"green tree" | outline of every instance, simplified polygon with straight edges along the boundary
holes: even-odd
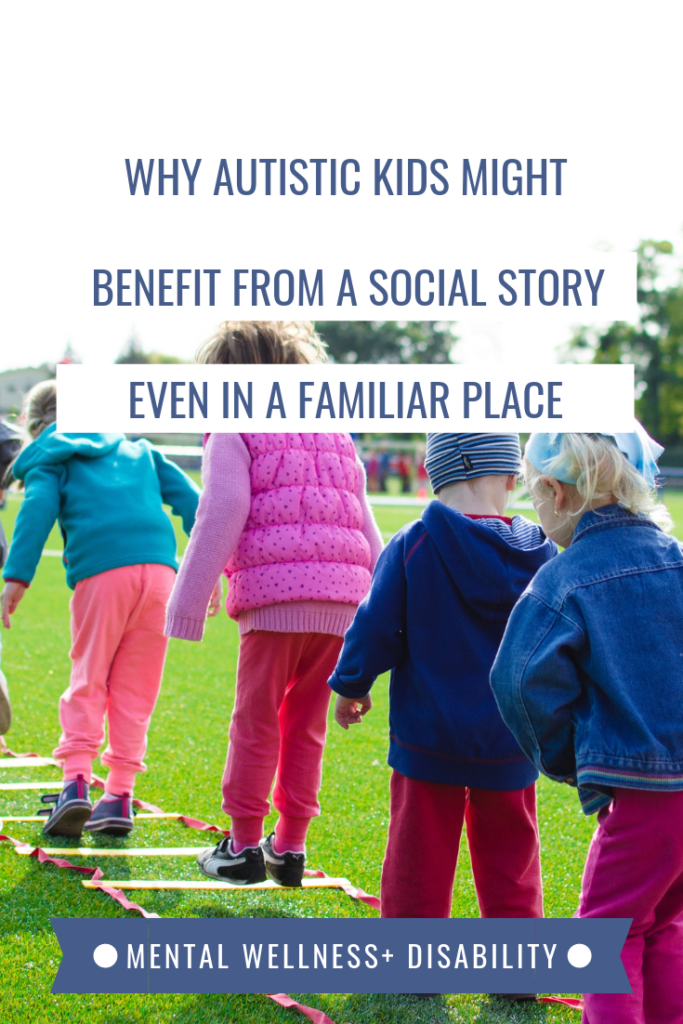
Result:
[[[441,324],[429,321],[410,322],[406,323],[363,321],[316,322],[316,328],[327,346],[329,354],[335,362],[348,363],[445,363],[450,361],[451,352],[457,340],[449,324]]]
[[[635,367],[636,395],[636,413],[650,433],[664,445],[680,444],[683,431],[683,276],[674,285],[663,282],[665,258],[674,252],[670,242],[648,240],[641,243],[638,250],[637,293],[640,315],[635,325],[617,320],[600,334],[585,328],[570,341],[570,351],[579,352],[593,351],[593,363],[633,363]]]
[[[125,347],[115,361],[116,364],[180,364],[186,361],[177,357],[163,354],[155,351],[151,352],[145,352],[137,336],[133,334],[129,339]]]

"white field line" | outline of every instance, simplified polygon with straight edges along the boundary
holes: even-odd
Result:
[[[33,767],[56,766],[57,762],[53,758],[37,757],[27,757],[25,758],[0,758],[0,769],[22,768]]]
[[[235,892],[256,889],[266,889],[286,892],[291,890],[279,885],[271,880],[250,885],[233,886],[226,882],[201,881],[145,880],[112,880],[106,879],[96,882],[86,879],[81,881],[84,888],[97,889],[104,885],[118,889],[129,890],[228,890]],[[341,888],[345,886],[352,886],[348,879],[342,878],[303,878],[302,883],[302,888]]]

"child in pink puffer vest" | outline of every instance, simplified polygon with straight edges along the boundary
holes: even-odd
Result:
[[[301,885],[305,863],[305,840],[310,820],[321,812],[318,802],[330,691],[327,684],[359,602],[366,596],[382,541],[366,500],[364,471],[349,434],[230,434],[210,434],[205,444],[202,493],[192,534],[168,608],[166,634],[183,639],[201,640],[210,597],[222,571],[229,580],[227,613],[238,622],[240,639],[235,702],[229,733],[229,748],[222,786],[224,811],[231,816],[231,835],[197,857],[200,869],[206,876],[240,885],[271,879],[282,885]],[[324,360],[323,348],[310,323],[226,322],[198,354],[198,363],[312,363]],[[263,822],[270,809],[268,797],[276,773],[273,803],[280,816],[273,833],[263,840]]]

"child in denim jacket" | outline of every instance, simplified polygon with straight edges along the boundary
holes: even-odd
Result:
[[[512,613],[490,677],[503,718],[528,756],[550,778],[576,786],[586,814],[598,812],[598,825],[586,861],[578,917],[633,918],[622,956],[633,994],[586,994],[584,1024],[679,1024],[683,1017],[683,555],[680,543],[663,531],[671,522],[652,492],[660,448],[638,424],[633,434],[534,434],[524,453],[527,481],[542,527],[566,552],[540,569]]]

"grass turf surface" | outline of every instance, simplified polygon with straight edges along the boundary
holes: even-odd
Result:
[[[50,990],[60,959],[60,950],[50,924],[50,917],[133,917],[103,894],[82,889],[80,875],[18,856],[4,842],[0,848],[0,1001],[5,1021],[60,1024],[85,1022],[179,1024],[281,1022],[306,1019],[258,995],[51,995]],[[137,795],[164,808],[226,825],[220,806],[220,786],[234,685],[238,640],[236,626],[223,614],[208,623],[203,645],[171,640],[161,697],[151,724],[146,773],[139,780]],[[310,827],[307,862],[377,894],[388,819],[387,687],[385,678],[373,690],[374,707],[361,728],[342,732],[331,720],[321,796],[323,813]],[[11,686],[15,719],[8,741],[13,748],[49,755],[59,735],[57,700],[69,680],[69,595],[60,558],[43,557],[36,578],[14,618],[11,632],[3,634],[3,667]],[[443,1024],[546,1021],[550,1024],[580,1020],[576,1011],[558,1006],[505,1003],[493,996],[450,995],[428,1003],[404,996],[290,995],[323,1010],[338,1024],[404,1024],[415,1021]],[[374,917],[377,913],[337,891],[237,892],[145,892],[127,894],[148,909],[166,917]],[[582,868],[594,821],[583,816],[574,791],[542,780],[538,783],[546,916],[570,917],[577,904]],[[1,830],[29,843],[44,846],[93,846],[93,859],[78,858],[78,864],[95,866],[97,846],[205,846],[215,840],[170,821],[140,821],[129,840],[96,837],[43,839],[40,823],[9,823]],[[106,878],[201,878],[191,858],[99,858]],[[454,894],[453,917],[472,917],[478,914],[467,849],[463,838]],[[39,794],[0,792],[0,815],[35,814]],[[379,507],[375,512],[385,538],[416,516],[413,508]],[[59,778],[55,767],[3,771],[1,781],[16,782]],[[683,493],[666,496],[679,536],[683,536]],[[2,516],[8,534],[19,504],[13,496]],[[62,548],[57,530],[45,547]]]

